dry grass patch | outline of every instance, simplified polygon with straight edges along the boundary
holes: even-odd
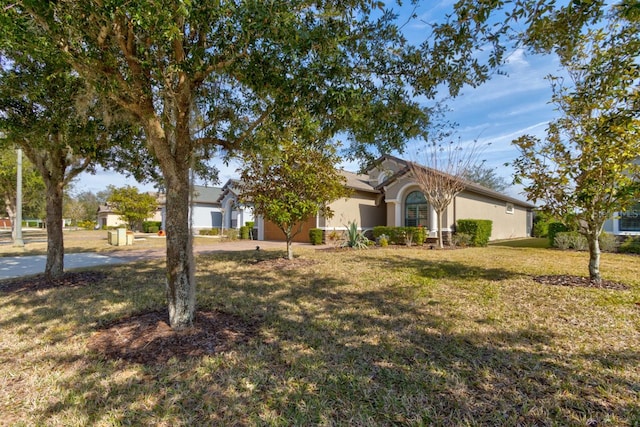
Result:
[[[257,251],[199,256],[197,266],[200,311],[219,314],[235,332],[250,331],[241,338],[216,344],[218,349],[188,358],[176,355],[155,363],[133,363],[87,347],[99,332],[141,314],[164,310],[164,274],[161,263],[149,262],[109,268],[107,277],[87,286],[0,293],[0,342],[1,383],[6,384],[0,397],[0,411],[6,424],[67,425],[505,425],[631,426],[640,424],[640,358],[637,347],[640,340],[640,269],[637,257],[609,254],[602,256],[605,278],[630,286],[625,290],[550,286],[534,282],[533,276],[561,274],[584,275],[588,261],[586,254],[539,249],[499,247],[445,251],[393,248],[370,251],[301,251],[293,266],[280,261],[283,252]]]

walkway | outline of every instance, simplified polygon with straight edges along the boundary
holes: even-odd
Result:
[[[121,264],[140,260],[161,258],[165,256],[165,250],[131,250],[100,253],[75,253],[65,254],[64,262],[66,271],[78,268]],[[13,278],[43,273],[46,265],[46,255],[31,255],[16,257],[0,257],[0,280]],[[279,249],[286,250],[285,242],[237,240],[232,242],[219,243],[211,245],[200,245],[194,248],[194,253],[208,253],[255,250],[257,246],[261,249]],[[297,247],[303,246],[319,249],[327,246],[316,246],[300,243],[293,243]]]

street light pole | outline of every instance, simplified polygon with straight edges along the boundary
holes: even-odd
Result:
[[[14,247],[24,247],[24,243],[22,235],[22,148],[17,148],[17,166],[16,199],[15,232]]]

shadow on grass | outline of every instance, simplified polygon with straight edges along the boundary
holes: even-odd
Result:
[[[377,266],[381,267],[387,273],[391,274],[399,270],[414,270],[419,276],[427,278],[436,279],[447,278],[455,280],[481,280],[497,281],[506,280],[520,275],[511,271],[500,268],[492,268],[488,266],[481,267],[450,260],[419,258],[390,253],[386,255],[384,259],[380,260],[376,260]],[[351,259],[356,262],[370,262],[370,257],[364,254],[355,252],[351,255]]]
[[[531,326],[522,329],[462,331],[441,326],[449,322],[427,306],[408,298],[403,289],[388,287],[358,289],[327,265],[306,265],[298,269],[265,268],[266,264],[281,257],[280,253],[265,252],[258,261],[254,252],[209,255],[198,259],[199,305],[250,318],[260,317],[263,323],[258,337],[233,351],[186,362],[171,362],[159,368],[104,361],[97,355],[79,355],[70,349],[29,362],[59,366],[73,363],[75,371],[54,381],[58,396],[35,413],[35,424],[47,424],[49,420],[70,417],[85,424],[162,424],[305,425],[333,424],[370,425],[586,425],[588,420],[632,425],[640,419],[636,396],[638,386],[619,375],[620,369],[631,370],[638,364],[637,354],[611,352],[604,357],[588,355],[562,356],[553,351],[554,332]],[[35,308],[30,314],[3,320],[0,327],[14,327],[21,322],[44,327],[37,334],[46,333],[47,325],[62,319],[73,323],[76,333],[87,334],[101,322],[163,305],[164,288],[158,284],[162,275],[151,262],[112,268],[112,277],[88,289],[54,290],[41,295],[22,295],[9,298],[2,304],[22,309]],[[448,273],[462,279],[476,277],[499,281],[511,276],[505,270],[488,271],[455,263],[434,264],[397,257],[382,261],[385,269],[410,268],[429,278]],[[234,263],[234,268],[218,269],[219,263]]]

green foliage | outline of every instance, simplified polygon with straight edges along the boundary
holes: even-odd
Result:
[[[302,229],[303,223],[319,214],[329,219],[333,214],[328,203],[350,194],[345,186],[345,177],[334,167],[339,160],[335,147],[326,141],[319,139],[317,124],[309,120],[308,116],[301,114],[289,121],[290,126],[282,130],[268,125],[258,133],[257,139],[265,149],[246,156],[241,173],[241,183],[239,187],[241,203],[251,204],[255,213],[274,223],[284,234],[286,238],[289,258],[293,257],[291,250],[291,241]]]
[[[509,184],[505,178],[497,175],[495,169],[487,166],[483,163],[480,163],[466,169],[463,174],[463,178],[467,180],[478,184],[498,192],[504,192],[509,186]]]
[[[323,242],[323,230],[317,228],[313,228],[309,230],[309,238],[312,245],[321,245]]]
[[[625,7],[616,7],[606,14],[595,13],[594,17],[603,18],[604,22],[594,21],[591,26],[575,37],[566,37],[566,33],[541,35],[554,27],[547,22],[537,29],[538,45],[545,50],[552,50],[557,54],[568,77],[550,77],[553,95],[552,100],[559,112],[559,117],[550,123],[544,140],[528,134],[513,141],[521,153],[514,163],[517,181],[527,184],[524,188],[532,202],[541,201],[546,209],[556,217],[565,219],[571,214],[589,242],[594,242],[607,219],[611,218],[615,212],[623,211],[640,198],[640,165],[635,161],[640,151],[640,93],[637,86],[640,76],[638,60],[640,56],[640,21]],[[600,281],[600,255],[596,245],[590,245],[589,273],[591,280]],[[597,2],[571,2],[591,9],[598,12]],[[566,14],[561,19],[569,21],[578,15]]]
[[[45,198],[42,196],[45,191],[45,186],[42,178],[40,174],[29,160],[23,157],[22,183],[23,183],[22,189],[23,203],[22,209],[23,217],[38,218],[44,218],[45,214]],[[14,217],[16,206],[16,191],[17,159],[16,150],[10,148],[0,149],[0,197],[2,200],[2,211],[7,211],[7,216]],[[0,145],[3,141],[0,138]]]
[[[549,244],[551,247],[555,247],[555,238],[557,233],[570,231],[568,227],[564,223],[555,221],[557,222],[550,222],[548,225],[548,231],[547,236],[549,240]]]
[[[232,241],[237,240],[239,236],[238,229],[233,228],[229,228],[224,230],[224,237]]]
[[[533,222],[533,237],[547,237],[549,229],[549,224],[552,220],[551,216],[543,211],[536,210]]]
[[[142,224],[142,228],[143,232],[148,233],[157,233],[161,227],[163,222],[159,221],[143,221]]]
[[[471,236],[470,244],[473,246],[479,246],[483,247],[487,246],[492,230],[492,220],[468,219],[461,219],[457,221],[456,233],[466,234]]]
[[[373,229],[373,235],[376,239],[384,235],[390,244],[405,245],[411,246],[413,244],[422,245],[426,239],[426,229],[423,227],[403,227],[381,226],[375,226]]]
[[[134,229],[155,212],[157,208],[157,201],[155,197],[146,193],[140,193],[136,187],[128,186],[118,188],[109,186],[111,193],[108,199],[108,203],[116,214],[120,216],[128,225],[129,229]]]
[[[469,234],[460,232],[457,232],[452,235],[452,243],[454,246],[463,247],[467,247],[471,245],[473,240],[473,236]]]
[[[575,231],[568,231],[564,232],[559,232],[555,233],[554,242],[554,247],[564,250],[571,249],[582,251],[588,250],[588,243],[586,237]]]
[[[79,221],[77,224],[78,227],[81,228],[88,230],[94,230],[97,224],[96,221],[86,220],[83,221]]]
[[[349,222],[347,226],[347,231],[346,240],[344,246],[356,249],[366,249],[369,245],[369,239],[365,236],[363,232],[358,229],[358,225],[355,221],[353,222]]]
[[[618,250],[619,243],[615,235],[608,233],[602,232],[599,238],[600,249],[604,252],[617,252]]]
[[[199,230],[199,235],[206,236],[218,236],[220,233],[220,229],[218,228],[212,228],[210,229],[203,229]]]
[[[245,225],[246,226],[241,226],[239,230],[239,238],[243,240],[248,240],[250,231],[249,227]]]
[[[640,237],[628,236],[620,245],[618,249],[619,253],[625,253],[640,254]]]

